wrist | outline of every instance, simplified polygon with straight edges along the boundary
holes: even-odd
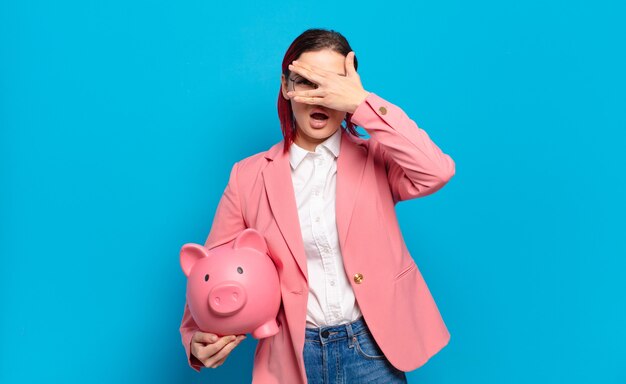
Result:
[[[349,113],[353,114],[357,109],[365,100],[369,95],[371,93],[363,89],[363,91],[358,93],[354,100],[353,106],[349,112]]]

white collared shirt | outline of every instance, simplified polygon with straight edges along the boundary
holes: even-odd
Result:
[[[342,256],[339,244],[335,213],[336,193],[337,158],[339,154],[342,131],[341,126],[336,132],[316,147],[315,152],[311,152],[292,143],[289,150],[292,178],[305,251],[307,258],[307,265],[309,288],[306,323],[306,327],[317,327],[342,324],[356,320],[361,316],[361,312],[344,269]]]

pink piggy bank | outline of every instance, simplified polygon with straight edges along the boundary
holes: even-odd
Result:
[[[272,336],[279,332],[276,320],[281,301],[281,297],[278,273],[272,259],[270,258],[266,241],[259,232],[251,228],[247,228],[240,233],[234,241],[214,248],[210,250],[201,245],[192,243],[184,244],[180,252],[180,261],[183,271],[188,278],[186,298],[191,314],[201,331],[214,333],[220,336],[251,333],[253,337],[258,339]]]

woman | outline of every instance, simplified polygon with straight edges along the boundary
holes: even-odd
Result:
[[[278,111],[284,138],[268,150],[241,160],[233,166],[228,184],[220,201],[205,245],[209,249],[233,240],[244,228],[253,227],[265,236],[271,253],[281,261],[276,264],[281,283],[282,304],[277,318],[279,334],[258,341],[254,359],[253,383],[387,383],[406,382],[405,372],[418,368],[448,343],[449,334],[430,293],[402,238],[394,209],[397,202],[427,195],[439,190],[454,175],[455,165],[401,109],[364,88],[356,71],[357,61],[346,39],[335,31],[310,29],[298,36],[290,46],[283,61]],[[220,366],[244,336],[216,336],[198,331],[186,304],[180,330],[190,365],[195,369]],[[370,135],[370,140],[359,138],[354,125],[362,126]]]

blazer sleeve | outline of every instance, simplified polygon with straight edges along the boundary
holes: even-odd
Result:
[[[187,302],[185,302],[185,305],[183,317],[180,327],[181,338],[186,352],[189,366],[195,370],[199,372],[204,365],[203,363],[191,354],[191,340],[195,331],[199,330],[196,323],[191,315]]]
[[[364,128],[370,135],[370,140],[377,142],[369,147],[378,152],[374,155],[382,158],[386,168],[389,185],[393,195],[394,203],[431,194],[443,187],[452,177],[455,173],[455,164],[452,158],[441,151],[424,130],[418,127],[416,123],[408,117],[402,109],[373,93],[369,93],[365,100],[358,106],[351,117],[351,122]]]
[[[218,204],[209,235],[206,240],[204,246],[210,249],[233,240],[242,230],[246,228],[246,224],[243,218],[240,202],[241,202],[237,182],[238,163],[235,163],[232,167],[228,183]],[[183,316],[180,327],[181,338],[185,349],[190,367],[199,372],[204,365],[195,357],[191,353],[191,342],[194,332],[198,331],[199,329],[190,312],[187,301],[185,305]]]
[[[235,163],[232,168],[228,183],[218,204],[209,235],[206,240],[204,246],[210,249],[233,240],[238,236],[240,232],[248,227],[244,219],[242,211],[241,198],[239,190],[238,177],[238,171],[239,163]]]

